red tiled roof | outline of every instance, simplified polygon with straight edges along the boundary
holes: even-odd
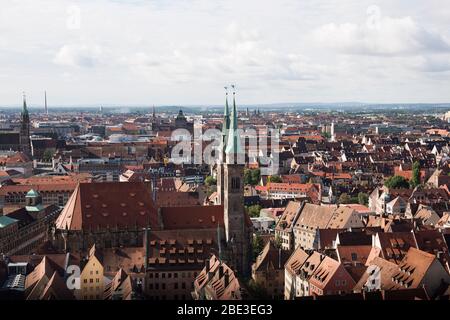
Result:
[[[217,228],[218,225],[222,227],[224,223],[223,218],[224,210],[223,206],[183,206],[178,207],[169,207],[161,208],[162,219],[165,230],[176,229],[204,229]]]
[[[144,227],[149,225],[153,229],[159,228],[157,221],[157,213],[152,199],[152,195],[149,184],[138,182],[113,182],[109,183],[80,183],[75,190],[56,222],[57,227],[61,229],[67,228],[71,230],[84,230],[119,226],[120,227],[135,226]]]

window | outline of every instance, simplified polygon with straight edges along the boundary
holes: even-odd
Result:
[[[231,184],[232,190],[236,190],[240,189],[240,178],[236,177],[232,177],[231,182]]]
[[[166,284],[164,283],[162,283],[162,289],[165,290],[166,288]]]
[[[178,289],[178,283],[174,283],[174,289]]]
[[[95,279],[92,278],[88,281],[91,283],[95,282],[93,280]]]
[[[351,253],[351,257],[352,261],[356,261],[357,259],[357,254],[355,253]]]
[[[186,289],[186,285],[183,281],[182,285],[182,289]]]

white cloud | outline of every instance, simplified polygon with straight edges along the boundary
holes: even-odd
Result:
[[[404,4],[387,0],[376,0],[382,11],[377,29],[368,28],[366,11],[372,0],[291,0],[176,0],[172,1],[160,0],[78,0],[3,0],[0,15],[0,74],[10,76],[2,78],[0,104],[15,103],[23,90],[29,91],[30,103],[34,94],[40,97],[44,87],[50,92],[54,103],[74,103],[199,104],[222,103],[223,84],[233,82],[241,89],[240,99],[246,103],[290,101],[328,101],[351,100],[395,102],[400,101],[450,101],[449,40],[450,11],[442,8],[442,0],[411,0]],[[80,8],[79,28],[72,28],[70,10],[74,3]]]
[[[102,63],[103,55],[102,48],[97,45],[75,44],[71,44],[62,46],[56,54],[54,61],[57,64],[64,66],[86,68],[92,68]]]
[[[418,25],[416,21],[410,17],[395,18],[389,17],[381,17],[376,22],[362,24],[346,23],[338,24],[332,23],[324,25],[313,32],[313,36],[317,42],[324,46],[331,47],[346,53],[355,54],[380,55],[406,55],[435,52],[450,52],[450,41],[440,34],[436,32],[430,31]]]

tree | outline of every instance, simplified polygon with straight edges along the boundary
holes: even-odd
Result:
[[[207,176],[205,179],[205,185],[208,186],[212,186],[217,184],[217,180],[213,177],[211,176]]]
[[[249,169],[245,169],[244,172],[244,184],[247,185],[251,185],[251,170]]]
[[[365,193],[362,192],[358,193],[358,203],[362,205],[367,205],[368,203],[369,196]]]
[[[420,178],[420,164],[417,160],[416,162],[414,162],[412,169],[412,178],[410,183],[412,188],[414,188],[420,184],[421,183]]]
[[[260,169],[253,169],[255,170],[251,170],[251,179],[252,185],[257,185],[259,183],[260,179]]]
[[[251,185],[253,186],[258,184],[260,179],[260,169],[245,169],[244,172],[244,183],[247,185]]]
[[[384,185],[390,189],[400,189],[409,188],[409,184],[408,180],[401,176],[392,176],[385,181]]]
[[[281,248],[282,244],[282,238],[278,235],[276,235],[275,238],[275,247],[280,248]]]
[[[259,205],[253,205],[246,207],[247,212],[250,217],[259,217],[261,209],[261,206]]]
[[[264,247],[264,239],[258,234],[257,234],[253,237],[252,244],[252,249],[253,257],[253,261],[256,261],[257,256],[260,254]]]
[[[49,162],[51,161],[54,154],[53,150],[49,149],[45,149],[44,154],[43,152],[42,160],[45,162]]]
[[[351,203],[351,199],[352,200],[350,196],[346,193],[342,193],[339,198],[338,202],[340,203],[338,204],[347,204]]]
[[[281,183],[282,181],[281,177],[280,177],[276,175],[273,175],[268,177],[268,182],[275,183]]]
[[[259,283],[256,282],[252,279],[248,281],[247,288],[250,296],[254,299],[261,300],[266,300],[270,299],[270,297],[265,287]]]

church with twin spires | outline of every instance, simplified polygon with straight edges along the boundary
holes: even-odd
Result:
[[[244,154],[242,148],[238,128],[238,116],[234,86],[232,86],[233,90],[233,103],[231,113],[229,109],[228,96],[228,92],[226,92],[226,97],[223,124],[222,131],[221,156],[217,165],[217,190],[218,204],[223,205],[224,209],[224,218],[225,234],[228,251],[230,255],[229,263],[246,275],[250,271],[247,269],[251,264],[251,233],[246,222],[248,218],[245,212],[244,205],[244,163],[239,163],[239,158],[243,158]]]

